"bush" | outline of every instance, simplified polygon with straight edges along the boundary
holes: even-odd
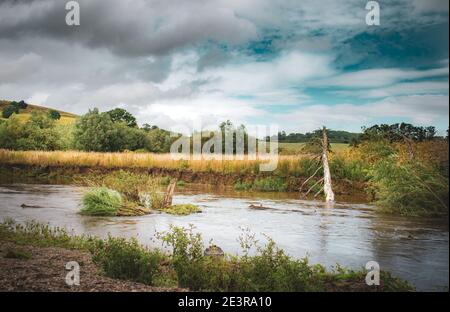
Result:
[[[10,106],[5,107],[2,112],[2,117],[7,119],[8,118],[14,113],[19,114],[19,109],[18,107],[13,105],[8,105]]]
[[[156,276],[160,271],[160,263],[165,257],[157,250],[151,251],[139,244],[135,238],[128,240],[121,238],[114,238],[109,235],[108,239],[100,243],[92,250],[93,254],[93,261],[102,268],[106,276],[113,278],[128,280],[153,285]]]
[[[286,191],[287,188],[285,182],[280,178],[276,178],[268,177],[266,178],[259,178],[255,180],[252,186],[252,189],[256,191],[267,192],[273,191],[274,192],[281,192]]]
[[[90,190],[84,195],[83,200],[83,207],[81,211],[82,214],[96,216],[112,216],[116,215],[118,211],[122,204],[122,198],[120,194],[116,191],[109,189],[105,187],[98,187]]]
[[[54,110],[50,110],[48,113],[48,117],[53,120],[58,120],[61,118],[61,114],[58,111]]]
[[[3,148],[15,150],[56,150],[60,148],[60,135],[55,127],[54,121],[42,114],[32,112],[30,119],[25,122],[21,121],[18,116],[12,116],[5,122],[0,125],[0,148]]]
[[[371,178],[372,188],[376,195],[377,205],[384,212],[402,214],[400,215],[414,216],[437,215],[448,214],[449,195],[448,194],[449,184],[448,177],[441,175],[439,171],[431,166],[426,166],[418,161],[411,161],[404,163],[398,163],[396,157],[389,157],[389,158],[379,162],[371,172]]]

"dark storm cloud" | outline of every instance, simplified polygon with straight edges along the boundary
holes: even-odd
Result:
[[[179,48],[204,40],[212,39],[232,43],[241,43],[256,35],[256,29],[252,23],[247,20],[237,17],[232,10],[211,5],[206,1],[183,1],[101,0],[95,1],[79,0],[81,15],[81,25],[76,27],[70,27],[65,24],[66,11],[65,6],[66,1],[54,0],[43,0],[39,1],[10,1],[2,2],[0,6],[0,38],[7,38],[11,39],[26,36],[48,37],[77,42],[95,48],[106,48],[120,55],[130,56],[151,55],[162,55]]]

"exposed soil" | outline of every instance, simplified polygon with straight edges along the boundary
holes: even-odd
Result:
[[[184,291],[178,288],[168,288],[152,287],[139,283],[109,278],[101,275],[99,270],[93,262],[89,253],[76,250],[70,250],[61,248],[47,247],[19,246],[13,243],[0,241],[0,291],[33,291],[56,292],[150,292]],[[76,261],[80,266],[80,286],[68,286],[65,281],[66,275],[70,272],[66,268],[66,264],[70,261]],[[17,257],[13,258],[7,258],[8,250],[21,250],[32,256],[29,259]]]

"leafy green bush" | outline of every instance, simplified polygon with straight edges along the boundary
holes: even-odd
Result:
[[[363,181],[367,180],[367,174],[368,168],[361,160],[344,159],[340,157],[336,157],[331,160],[330,164],[330,168],[332,176],[336,179],[345,179],[351,181]]]
[[[61,114],[58,111],[54,110],[50,110],[48,113],[48,117],[53,120],[58,120],[61,118]]]
[[[153,285],[155,277],[160,271],[160,262],[165,258],[163,254],[157,250],[149,250],[139,244],[135,238],[128,240],[121,238],[114,238],[109,235],[108,239],[99,243],[92,249],[93,257],[93,261],[101,267],[104,272],[108,277],[129,280],[144,283],[149,285]]]
[[[398,163],[396,157],[390,157],[377,163],[371,172],[371,178],[372,188],[376,195],[377,204],[383,212],[394,213],[411,216],[436,215],[448,214],[449,194],[448,196],[449,184],[448,177],[443,176],[438,169],[423,164],[417,161],[411,161],[404,163]]]
[[[234,184],[234,189],[237,191],[246,191],[251,189],[252,187],[252,183],[250,182],[245,182],[239,181]]]
[[[257,179],[253,182],[252,189],[256,191],[267,192],[273,191],[274,192],[281,192],[286,191],[287,188],[285,183],[282,178],[279,178],[267,177],[265,178],[259,178]]]
[[[15,113],[15,114],[19,114],[19,109],[18,107],[13,105],[8,105],[10,106],[5,107],[2,112],[2,117],[4,118],[8,118]]]
[[[33,112],[30,119],[24,122],[19,119],[17,115],[12,116],[5,122],[0,125],[0,148],[3,148],[15,150],[55,150],[60,148],[59,143],[59,134],[55,129],[55,122],[43,114]]]
[[[116,191],[109,189],[105,187],[98,187],[90,190],[84,195],[83,200],[83,207],[80,212],[85,215],[100,216],[112,216],[116,215],[118,211],[122,204],[122,198],[120,194]]]

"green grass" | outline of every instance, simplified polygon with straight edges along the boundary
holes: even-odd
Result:
[[[188,215],[194,213],[200,213],[201,209],[197,206],[193,204],[179,204],[175,205],[170,206],[172,207],[160,209],[161,211],[169,214],[178,215]]]
[[[83,197],[83,207],[80,212],[81,214],[95,216],[115,216],[123,203],[122,196],[116,191],[109,189],[105,187],[97,187],[89,190]]]

